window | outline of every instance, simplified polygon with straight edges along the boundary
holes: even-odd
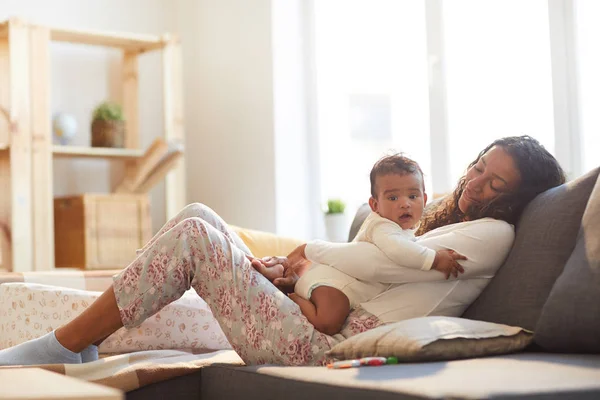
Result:
[[[596,0],[577,0],[575,4],[575,29],[577,69],[579,94],[581,145],[583,150],[582,159],[582,168],[584,172],[599,166],[600,155],[600,77],[598,73],[600,69],[600,49],[597,44],[600,37],[600,27],[597,22],[600,17],[600,3]]]
[[[392,151],[403,151],[420,163],[426,175],[426,191],[433,194],[431,174],[435,170],[435,189],[440,193],[446,193],[465,172],[465,168],[486,145],[501,137],[528,134],[539,140],[559,160],[572,179],[597,166],[600,146],[600,51],[596,39],[600,37],[600,2],[593,0],[427,0],[423,2],[388,0],[314,0],[314,15],[316,70],[316,102],[322,200],[339,196],[355,207],[367,200],[369,191],[368,173],[375,160]]]
[[[443,2],[443,35],[446,59],[447,108],[450,175],[453,182],[457,181],[476,154],[495,139],[506,136],[528,134],[539,140],[551,153],[554,149],[554,130],[550,44],[547,0],[453,0]]]
[[[378,0],[319,0],[314,2],[317,107],[321,173],[321,191],[323,204],[328,198],[341,198],[347,202],[350,214],[369,198],[370,186],[368,177],[372,165],[381,157],[394,151],[402,151],[419,162],[427,175],[430,168],[427,58],[426,47],[424,2],[415,1]]]

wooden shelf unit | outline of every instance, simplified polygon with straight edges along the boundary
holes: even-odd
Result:
[[[0,185],[3,189],[0,199],[0,218],[1,268],[16,272],[54,269],[53,158],[90,158],[125,161],[126,174],[144,152],[139,147],[138,55],[151,51],[162,52],[164,103],[164,139],[184,144],[181,48],[179,39],[173,35],[147,35],[66,29],[35,24],[16,18],[0,22]],[[58,146],[52,144],[50,97],[50,43],[55,41],[115,48],[122,50],[122,67],[121,100],[126,121],[125,149],[116,149]],[[180,161],[178,166],[167,175],[165,189],[166,218],[176,214],[185,204],[185,185],[184,162]]]

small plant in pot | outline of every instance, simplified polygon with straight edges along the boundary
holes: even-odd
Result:
[[[346,242],[348,238],[348,219],[345,211],[346,205],[341,199],[330,199],[327,203],[327,209],[325,213],[325,226],[328,239],[333,242]]]
[[[107,147],[120,148],[124,147],[125,125],[122,108],[118,103],[108,102],[103,102],[94,109],[91,129],[92,147]]]

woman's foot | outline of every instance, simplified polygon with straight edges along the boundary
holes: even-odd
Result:
[[[80,364],[82,361],[79,353],[75,353],[62,346],[56,338],[54,331],[53,331],[41,337],[4,350],[0,350],[0,366],[9,365],[28,365],[51,364]]]

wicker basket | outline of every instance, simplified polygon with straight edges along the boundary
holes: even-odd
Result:
[[[92,147],[103,147],[120,148],[124,147],[124,143],[125,125],[124,121],[108,120],[94,120],[91,127]]]

